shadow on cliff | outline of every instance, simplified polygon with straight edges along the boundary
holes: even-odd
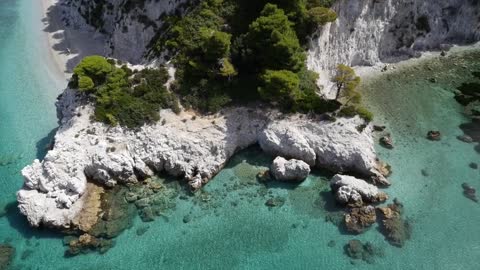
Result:
[[[60,239],[64,237],[59,233],[51,232],[53,231],[40,228],[34,228],[30,226],[26,218],[19,212],[18,208],[18,204],[16,201],[10,203],[5,206],[5,216],[11,228],[13,228],[19,232],[23,237],[28,239],[35,238],[51,238],[49,239],[56,238]]]
[[[68,58],[65,63],[64,72],[71,72],[76,65],[86,56],[96,54],[105,55],[103,38],[100,39],[101,36],[95,32],[91,31],[77,29],[69,20],[64,18],[68,4],[66,0],[59,0],[48,8],[42,21],[45,26],[43,30],[51,35],[50,41],[52,49],[63,57]]]
[[[54,143],[54,137],[58,129],[59,128],[56,128],[51,131],[43,138],[36,142],[36,158],[40,160],[42,160],[46,155],[48,151],[53,149]]]

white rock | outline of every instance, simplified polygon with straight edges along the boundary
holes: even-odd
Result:
[[[345,171],[351,171],[368,176],[374,174],[376,163],[376,156],[370,127],[365,128],[361,133],[355,127],[364,123],[360,118],[342,119],[333,122],[305,119],[298,115],[284,116],[278,112],[243,108],[231,108],[213,116],[199,116],[192,120],[192,115],[184,112],[178,116],[169,110],[161,110],[160,115],[162,120],[155,124],[141,127],[136,132],[119,127],[110,127],[100,123],[90,121],[93,110],[92,106],[75,97],[75,92],[67,89],[57,102],[61,125],[55,137],[54,149],[48,152],[43,161],[36,161],[22,170],[26,185],[18,194],[19,207],[22,213],[28,216],[33,225],[43,224],[67,227],[71,218],[75,216],[81,208],[81,199],[86,189],[87,178],[109,186],[119,183],[134,182],[138,180],[136,176],[147,177],[155,172],[166,171],[168,174],[185,178],[193,189],[199,189],[222,169],[231,156],[240,150],[257,143],[267,152],[304,161],[310,165]],[[53,218],[61,216],[58,220]]]
[[[346,203],[351,200],[352,201],[358,201],[358,193],[362,198],[363,200],[369,202],[376,201],[379,194],[379,189],[375,186],[366,182],[367,181],[350,176],[337,174],[331,179],[330,184],[333,190],[336,191],[336,198],[342,203]]]
[[[294,159],[287,160],[282,157],[276,157],[273,162],[271,168],[271,172],[276,180],[285,181],[301,181],[305,179],[309,175],[310,171],[310,166],[303,161]]]

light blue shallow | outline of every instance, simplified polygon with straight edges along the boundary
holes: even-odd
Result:
[[[264,205],[265,199],[255,196],[261,187],[254,181],[256,173],[266,168],[271,159],[253,148],[236,156],[229,166],[207,185],[205,198],[212,201],[214,206],[206,208],[189,200],[178,200],[176,209],[166,214],[169,218],[158,218],[155,222],[144,224],[137,218],[133,227],[116,239],[116,246],[105,255],[91,254],[68,258],[63,257],[62,239],[50,233],[30,229],[14,207],[0,221],[0,241],[10,241],[17,249],[14,265],[17,269],[277,269],[480,269],[480,206],[462,196],[461,182],[467,182],[480,190],[480,171],[469,169],[469,162],[479,162],[479,155],[468,145],[454,138],[461,133],[458,124],[468,121],[462,114],[462,108],[455,103],[450,89],[466,77],[472,63],[479,67],[478,59],[456,60],[463,63],[456,66],[430,62],[431,70],[421,67],[407,69],[399,75],[389,75],[364,85],[366,102],[375,114],[379,123],[387,123],[395,144],[395,150],[378,149],[381,157],[392,165],[394,173],[391,178],[394,185],[386,191],[393,197],[397,197],[405,204],[406,214],[412,220],[414,229],[412,239],[401,249],[387,244],[375,226],[357,239],[369,241],[384,249],[386,257],[377,259],[373,265],[360,262],[354,266],[343,253],[343,245],[354,236],[342,234],[332,223],[325,222],[326,211],[321,207],[329,197],[327,178],[316,172],[299,186],[275,186],[268,189],[273,195],[287,198],[286,204],[279,208],[270,209]],[[9,163],[0,167],[0,203],[4,205],[15,200],[14,192],[23,184],[19,170],[43,152],[46,141],[42,140],[56,127],[54,100],[66,83],[53,76],[45,66],[47,58],[38,2],[33,0],[3,0],[0,4],[0,163]],[[427,130],[438,129],[444,134],[441,142],[430,142],[424,138]],[[137,236],[136,230],[146,225],[150,228],[143,236]],[[439,83],[433,84],[427,80],[437,72]],[[189,214],[193,220],[185,224],[182,219]],[[421,169],[426,169],[431,176],[422,177]],[[336,241],[336,247],[326,246],[331,239]],[[236,184],[239,188],[234,191],[225,191]],[[34,252],[27,256],[26,250]]]

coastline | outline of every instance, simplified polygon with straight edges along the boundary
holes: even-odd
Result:
[[[59,0],[41,0],[40,3],[41,9],[41,13],[42,21],[44,25],[44,29],[42,31],[46,38],[48,48],[49,62],[53,65],[49,68],[58,78],[62,78],[65,80],[67,80],[69,76],[65,68],[68,60],[68,58],[65,54],[61,54],[60,52],[53,49],[54,44],[55,46],[55,41],[54,37],[55,33],[51,33],[47,32],[45,28],[49,26],[47,25],[53,21],[49,20],[47,23],[48,10]],[[58,17],[52,22],[58,23]]]

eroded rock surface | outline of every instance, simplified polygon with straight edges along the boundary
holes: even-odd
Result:
[[[43,161],[35,160],[33,164],[21,170],[25,180],[25,185],[17,194],[20,211],[27,216],[30,223],[34,226],[42,224],[57,227],[69,227],[76,216],[82,211],[87,189],[87,179],[110,187],[120,183],[129,183],[138,181],[154,173],[164,172],[187,180],[192,189],[199,189],[221,170],[230,157],[240,150],[257,143],[268,153],[301,160],[312,166],[344,171],[351,171],[369,177],[383,177],[377,168],[377,160],[370,126],[360,131],[355,127],[364,123],[360,118],[342,118],[333,122],[314,119],[307,119],[299,115],[286,116],[274,111],[241,107],[226,109],[217,115],[192,117],[190,113],[175,114],[169,110],[161,110],[160,115],[162,120],[153,125],[146,125],[134,131],[118,127],[111,127],[90,120],[94,109],[72,90],[66,90],[57,103],[58,112],[61,125],[55,137],[55,146],[46,156]]]
[[[294,159],[288,160],[282,157],[277,157],[273,162],[271,168],[271,172],[276,180],[285,181],[301,181],[305,179],[309,175],[310,171],[310,166],[303,161]]]

